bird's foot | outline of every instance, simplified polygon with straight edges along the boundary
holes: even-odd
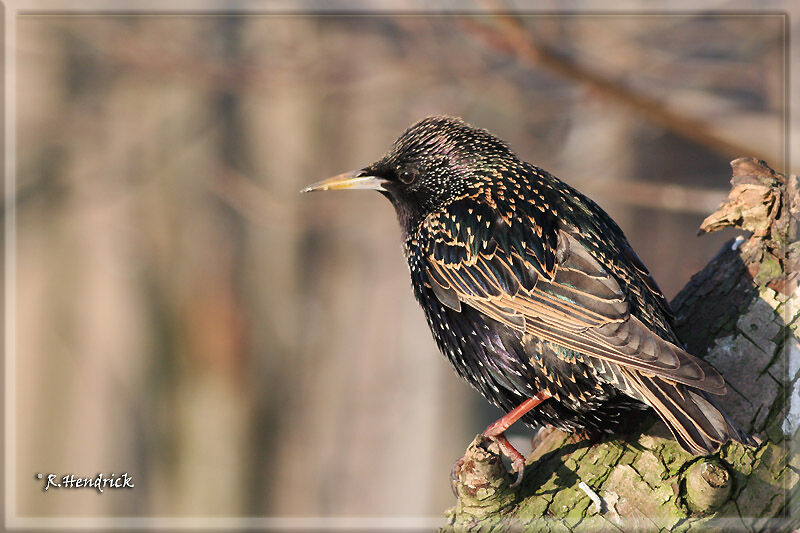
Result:
[[[517,473],[516,480],[509,486],[514,487],[519,486],[522,481],[526,464],[524,456],[509,442],[504,433],[497,435],[483,435],[488,439],[497,443],[500,449],[501,453],[511,460],[512,470]]]
[[[512,468],[517,474],[517,478],[511,485],[511,487],[517,487],[522,481],[525,465],[525,460],[521,453],[509,442],[505,436],[505,431],[514,423],[522,417],[529,411],[552,396],[547,391],[541,391],[532,397],[527,399],[514,409],[487,427],[483,434],[484,437],[497,443],[502,453],[511,459],[512,464]]]

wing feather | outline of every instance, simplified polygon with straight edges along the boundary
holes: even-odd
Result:
[[[471,216],[465,217],[466,209],[461,209],[459,223],[454,229],[451,214],[446,212],[430,216],[423,226],[427,231],[427,275],[438,299],[450,308],[460,310],[460,304],[466,304],[522,334],[531,334],[541,339],[592,357],[717,394],[725,394],[724,380],[714,368],[651,331],[641,320],[631,314],[629,305],[617,279],[602,266],[579,241],[579,235],[564,229],[556,230],[552,223],[549,229],[557,233],[547,239],[558,244],[556,254],[541,246],[543,228],[533,228],[530,223],[509,223],[487,206],[473,202]],[[465,235],[477,235],[477,230],[468,230],[470,224],[483,227],[481,237],[489,240],[481,245],[460,241]],[[636,274],[651,279],[638,260]]]

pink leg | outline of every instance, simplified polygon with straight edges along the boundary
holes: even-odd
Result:
[[[547,392],[540,392],[531,398],[525,400],[517,407],[490,425],[484,430],[483,435],[490,438],[500,435],[529,411],[547,399],[551,397]]]
[[[525,460],[521,453],[514,448],[504,435],[505,431],[529,411],[552,396],[546,392],[539,392],[534,396],[524,401],[517,407],[490,425],[484,430],[483,435],[497,443],[504,454],[511,459],[513,468],[517,473],[517,480],[510,486],[515,487],[521,483],[525,466]]]

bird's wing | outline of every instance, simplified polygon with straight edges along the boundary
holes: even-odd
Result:
[[[532,218],[526,220],[501,216],[490,206],[468,199],[451,203],[445,210],[429,216],[423,224],[420,239],[426,254],[427,273],[432,289],[442,303],[459,312],[463,303],[523,334],[529,334],[582,354],[718,394],[725,394],[724,380],[713,367],[658,336],[630,312],[626,297],[619,284],[571,233],[554,226],[542,225]]]
[[[570,193],[563,199],[567,201],[571,198],[575,203],[584,207],[591,215],[584,220],[600,225],[592,229],[596,231],[600,228],[606,229],[599,230],[611,235],[615,245],[629,267],[628,276],[635,276],[647,291],[653,304],[666,321],[666,324],[659,324],[661,331],[669,334],[674,322],[674,315],[662,291],[625,238],[623,232],[612,218],[592,200],[566,184],[562,184]],[[669,340],[678,341],[674,338]]]

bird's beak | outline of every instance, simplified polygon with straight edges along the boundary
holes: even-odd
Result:
[[[353,189],[367,189],[381,191],[386,191],[384,185],[388,182],[385,179],[374,176],[361,176],[362,170],[357,170],[348,172],[317,182],[302,189],[301,193],[316,191]]]

